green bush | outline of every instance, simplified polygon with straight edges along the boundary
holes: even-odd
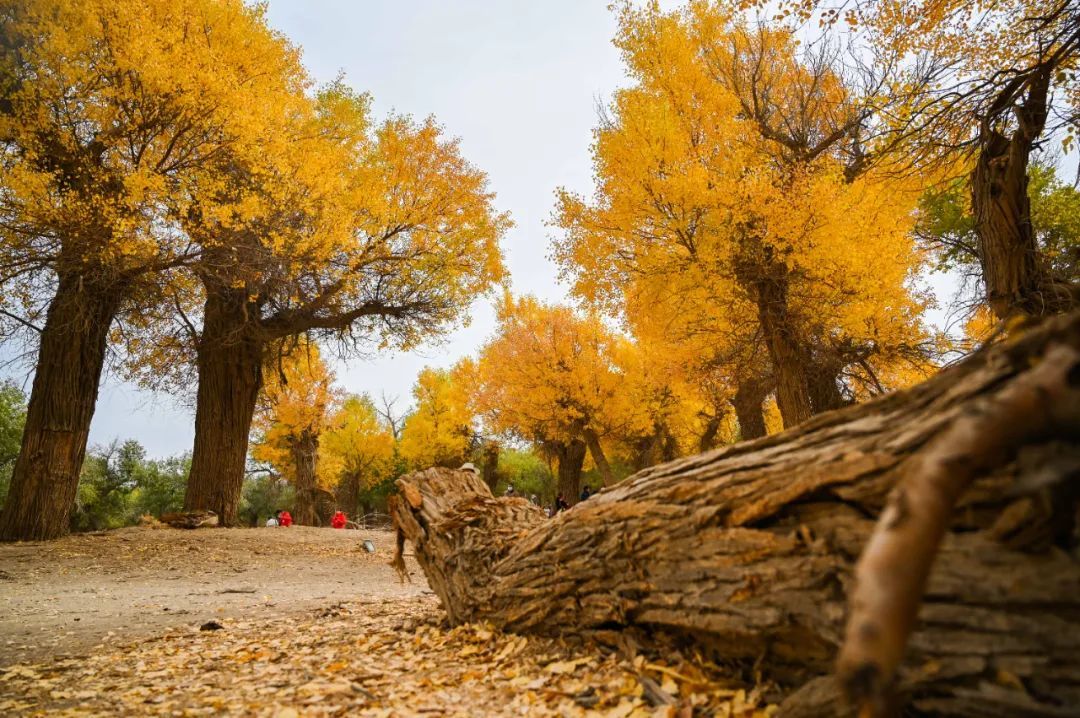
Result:
[[[136,440],[129,440],[121,444],[117,440],[105,447],[95,447],[89,450],[82,468],[76,501],[71,518],[71,529],[78,531],[112,529],[137,523],[140,516],[147,514],[159,516],[165,513],[181,510],[190,466],[190,457],[186,455],[159,460],[147,460],[144,449]]]
[[[172,457],[157,461],[144,462],[136,476],[136,487],[131,496],[134,519],[145,514],[159,517],[163,514],[182,510],[185,491],[191,464],[190,455],[186,454],[178,457]]]
[[[265,522],[268,517],[274,515],[277,510],[292,510],[295,499],[295,491],[289,483],[275,474],[248,477],[244,481],[240,506],[238,510],[240,521],[250,526],[258,526]]]
[[[0,388],[0,507],[2,507],[6,497],[14,464],[19,452],[26,415],[26,395],[12,383],[1,383]]]
[[[517,494],[526,498],[536,495],[543,505],[553,504],[555,497],[555,480],[546,461],[531,450],[504,449],[500,452],[496,475],[497,479],[496,494],[500,496],[511,483]]]

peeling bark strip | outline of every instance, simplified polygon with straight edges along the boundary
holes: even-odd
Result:
[[[484,619],[510,631],[542,633],[633,631],[643,640],[655,633],[667,634],[750,671],[756,665],[788,692],[782,715],[831,716],[841,713],[839,684],[829,675],[843,638],[847,597],[855,560],[863,550],[893,486],[929,465],[941,437],[977,407],[1000,407],[1041,368],[1062,362],[1058,346],[1080,351],[1080,314],[1052,319],[1005,344],[980,353],[907,391],[816,417],[787,432],[649,468],[549,521],[520,499],[498,499],[473,475],[439,468],[400,478],[402,496],[391,508],[400,535],[414,543],[418,560],[454,623]],[[917,714],[1061,716],[1080,712],[1080,564],[1074,550],[1080,452],[1078,437],[1033,433],[970,466],[974,481],[962,495],[929,577],[921,611],[895,689]],[[1044,397],[1049,412],[1065,397],[1053,394]],[[1076,381],[1076,369],[1066,368],[1067,381]]]

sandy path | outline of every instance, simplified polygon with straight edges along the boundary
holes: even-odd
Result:
[[[0,666],[83,652],[99,646],[151,636],[169,628],[198,625],[217,618],[269,619],[336,603],[430,595],[421,572],[412,563],[413,583],[401,584],[388,563],[394,546],[392,533],[376,531],[343,531],[293,526],[287,529],[202,529],[194,531],[138,527],[97,534],[74,535],[55,542],[0,545]],[[365,553],[360,544],[369,537],[378,548],[375,554]]]

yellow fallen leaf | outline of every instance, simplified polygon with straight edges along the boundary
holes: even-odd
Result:
[[[571,673],[576,670],[579,666],[588,663],[588,659],[575,659],[566,661],[559,661],[548,664],[545,668],[546,671],[555,674],[564,674]]]

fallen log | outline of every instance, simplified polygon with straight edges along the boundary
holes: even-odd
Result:
[[[168,513],[161,515],[159,521],[174,528],[193,529],[204,527],[218,526],[218,517],[215,512],[207,510],[197,511]]]
[[[550,520],[522,499],[495,498],[473,474],[435,468],[402,477],[391,512],[401,537],[415,543],[415,555],[453,623],[484,619],[508,631],[552,634],[634,632],[642,643],[661,636],[688,644],[732,666],[759,670],[784,689],[783,716],[833,716],[845,711],[839,684],[831,675],[844,632],[854,568],[894,487],[934,464],[931,455],[951,426],[981,412],[1008,411],[1008,393],[1054,362],[1065,387],[1061,392],[1040,391],[1040,406],[1067,415],[1080,381],[1080,314],[1055,318],[976,355],[909,390],[816,417],[784,433],[719,449],[647,469]],[[1060,716],[1080,714],[1080,563],[1076,550],[1080,439],[1070,423],[1050,422],[967,461],[965,488],[955,503],[928,576],[916,624],[890,689],[913,715]],[[927,557],[912,554],[909,567],[901,555],[889,559],[916,576]],[[998,415],[995,426],[1008,426],[1010,417]]]

